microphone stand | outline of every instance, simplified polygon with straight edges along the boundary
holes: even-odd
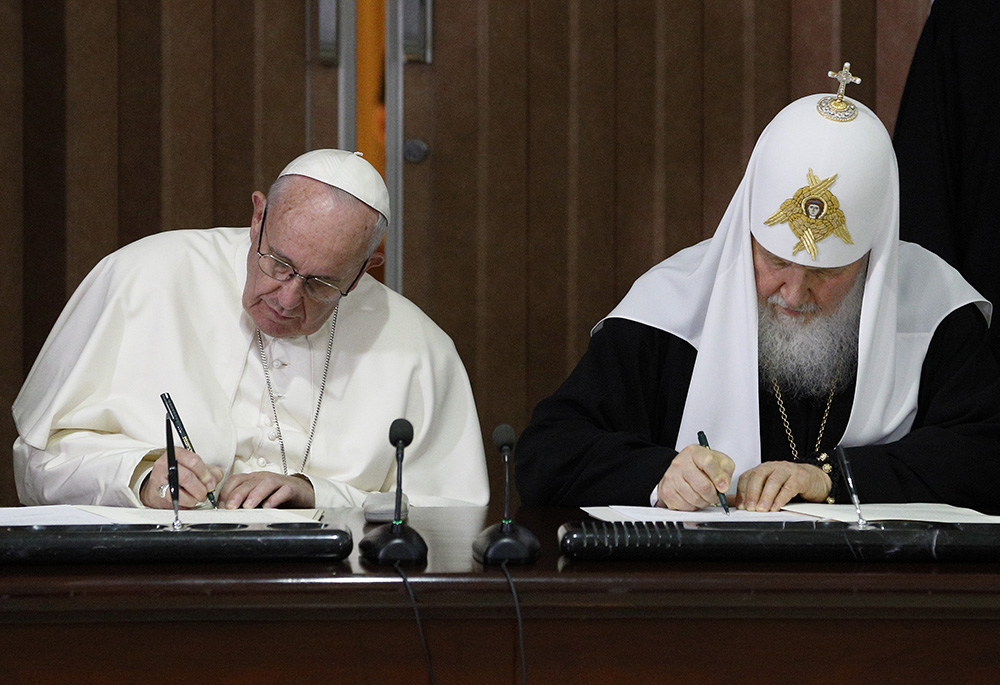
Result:
[[[477,536],[472,545],[474,560],[485,565],[499,565],[505,562],[512,564],[529,564],[534,562],[540,554],[540,544],[536,536],[528,529],[513,522],[509,514],[509,457],[513,440],[513,430],[506,426],[500,426],[494,433],[495,442],[501,428],[507,427],[512,438],[500,447],[504,462],[505,487],[504,492],[504,514],[501,523],[494,524],[483,531]]]
[[[397,563],[408,565],[418,565],[426,562],[428,547],[419,533],[403,522],[401,513],[402,497],[402,465],[404,449],[412,439],[412,426],[404,419],[396,419],[391,427],[390,434],[396,447],[397,479],[394,518],[392,522],[379,526],[366,535],[359,544],[360,557],[365,561],[377,565],[393,565]],[[409,426],[409,435],[397,436],[400,421]]]

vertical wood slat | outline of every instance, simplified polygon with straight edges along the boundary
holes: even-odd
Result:
[[[265,191],[288,162],[305,151],[304,123],[305,119],[305,11],[303,1],[290,3],[285,0],[254,0],[255,35],[254,42],[256,47],[254,79],[255,109],[256,115],[254,137],[256,152],[254,188]]]
[[[469,370],[479,402],[480,420],[488,448],[491,482],[502,485],[502,464],[492,447],[491,432],[497,424],[510,421],[510,415],[524,406],[524,335],[509,335],[508,331],[524,330],[529,279],[523,257],[527,248],[528,166],[528,61],[525,48],[528,25],[528,8],[513,9],[494,2],[481,2],[477,26],[490,29],[479,40],[480,59],[477,66],[478,101],[480,105],[478,157],[474,159],[476,183],[475,273],[469,273],[476,299],[462,309],[475,324],[475,329],[467,338],[472,344],[474,365]],[[457,290],[447,292],[452,301]]]
[[[573,5],[571,69],[570,77],[573,81],[571,111],[575,122],[570,149],[568,175],[572,183],[565,199],[569,219],[566,251],[575,255],[569,271],[566,326],[562,336],[566,344],[562,364],[568,373],[584,352],[586,340],[578,335],[579,330],[589,330],[597,319],[605,314],[614,300],[613,288],[617,266],[613,257],[616,236],[613,230],[616,198],[619,190],[617,180],[616,107],[614,101],[616,14],[613,3],[578,3]]]
[[[141,3],[123,2],[118,4],[118,98],[117,128],[119,132],[118,167],[118,244],[123,245],[160,230],[163,201],[160,193],[162,174],[162,151],[160,143],[162,123],[161,101],[161,80],[162,66],[160,49],[161,15],[159,0]]]
[[[751,19],[746,2],[735,6],[725,0],[708,0],[704,6],[704,83],[703,120],[704,180],[703,203],[705,208],[704,233],[707,237],[712,234],[741,179],[753,142],[743,124],[747,111],[752,111],[752,93],[748,93],[745,85],[752,71],[752,56],[746,53],[744,38],[750,32],[746,25]]]
[[[23,115],[24,166],[23,171],[24,195],[23,266],[26,279],[31,279],[23,294],[23,357],[26,369],[36,355],[67,296],[66,256],[65,243],[67,169],[65,164],[66,64],[65,6],[61,3],[28,3],[23,5],[24,86]],[[45,284],[44,289],[33,284]]]
[[[0,369],[0,407],[9,407],[19,391],[25,369],[22,350],[23,330],[19,324],[23,321],[25,306],[23,301],[24,221],[24,182],[23,79],[24,75],[22,13],[21,3],[17,0],[0,0],[0,90],[4,95],[0,100],[0,168],[4,169],[4,186],[8,196],[2,230],[3,243],[8,255],[7,265],[0,273],[0,288],[5,295],[0,304],[0,316],[6,324],[5,336],[8,350],[14,350],[13,358]],[[0,505],[16,503],[16,495],[13,480],[10,474],[9,460],[0,455]],[[0,444],[9,445],[14,439],[12,421],[7,412],[0,424]]]
[[[247,17],[246,0],[215,0],[213,22],[213,50],[211,58],[214,85],[213,96],[213,209],[212,225],[225,226],[248,225],[252,210],[250,195],[255,188],[255,122],[254,95],[257,86],[254,67],[255,43],[254,22]]]
[[[117,248],[117,150],[118,146],[117,123],[117,13],[115,4],[70,0],[66,4],[66,101],[66,234],[67,278],[70,285],[77,284],[104,255]]]
[[[527,34],[528,82],[528,146],[530,150],[526,212],[527,262],[529,287],[524,294],[526,324],[526,375],[528,396],[538,396],[548,387],[546,377],[551,369],[566,370],[567,332],[569,317],[568,297],[569,267],[566,259],[567,245],[571,238],[568,227],[571,188],[567,172],[570,136],[575,132],[568,124],[574,102],[569,101],[573,86],[570,82],[570,43],[579,44],[579,35],[570,37],[570,13],[566,3],[540,2],[529,3],[529,26]],[[590,192],[603,196],[602,188],[590,188]]]
[[[876,5],[876,24],[874,73],[879,84],[874,105],[875,109],[891,134],[894,129],[899,104],[913,56],[915,45],[930,11],[931,0],[879,0]]]
[[[162,74],[161,97],[162,127],[161,144],[162,173],[160,194],[163,203],[162,230],[211,226],[213,221],[213,138],[214,130],[213,107],[213,62],[204,56],[213,54],[213,6],[201,0],[171,0],[162,4],[162,31],[161,36]]]

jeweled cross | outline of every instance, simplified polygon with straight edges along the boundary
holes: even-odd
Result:
[[[848,83],[861,84],[861,79],[850,73],[850,62],[845,62],[841,72],[828,71],[828,77],[837,79],[840,85],[837,94],[837,100],[843,100],[846,86]]]

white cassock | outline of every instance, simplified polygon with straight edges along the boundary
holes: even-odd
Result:
[[[60,316],[12,407],[19,436],[14,446],[15,480],[23,504],[59,503],[140,506],[136,493],[147,466],[165,450],[163,392],[171,395],[198,455],[227,474],[266,470],[282,473],[281,456],[252,319],[241,305],[250,239],[247,227],[165,232],[140,240],[105,258],[84,280]],[[369,492],[394,490],[396,479],[395,450],[388,440],[390,422],[402,416],[414,425],[414,438],[404,455],[403,488],[413,505],[486,504],[489,491],[481,431],[467,374],[451,339],[412,303],[366,274],[349,296],[341,300],[324,396],[308,461],[302,471],[302,459],[316,405],[330,330],[329,321],[311,336],[285,339],[264,338],[288,473],[303,471],[315,487],[316,507],[359,506]]]

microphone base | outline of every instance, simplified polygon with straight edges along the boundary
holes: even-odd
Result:
[[[417,565],[425,563],[427,558],[428,547],[419,533],[405,524],[398,524],[388,523],[375,528],[361,540],[358,547],[361,558],[366,562],[377,565],[393,565],[397,563],[405,565]]]
[[[512,564],[531,564],[540,556],[540,544],[536,536],[528,529],[515,523],[510,523],[506,528],[502,522],[491,526],[480,533],[474,541],[472,546],[474,559],[478,562],[487,565],[498,565],[504,562]]]

